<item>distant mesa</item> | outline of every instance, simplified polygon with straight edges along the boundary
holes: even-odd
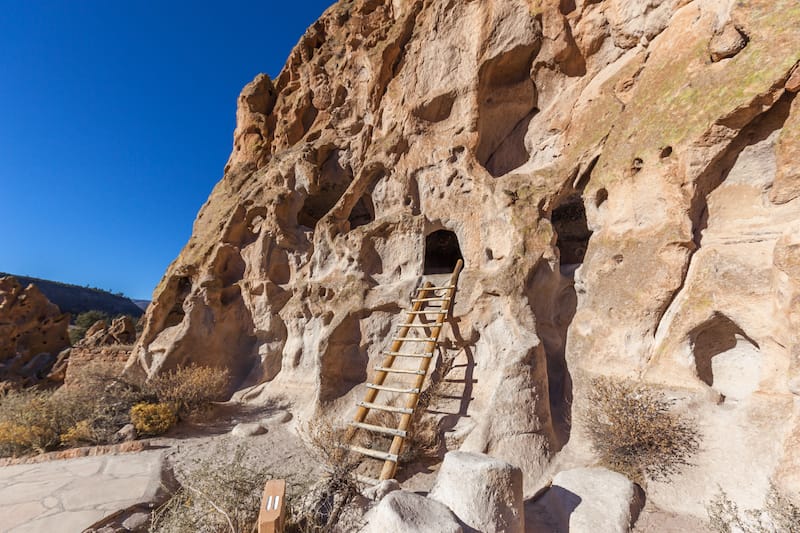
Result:
[[[134,300],[99,289],[85,287],[13,274],[0,272],[0,278],[7,276],[14,276],[23,287],[33,283],[47,298],[51,302],[57,305],[62,313],[69,313],[73,318],[81,313],[92,310],[102,311],[110,316],[129,315],[137,318],[142,315],[149,302],[144,300]]]

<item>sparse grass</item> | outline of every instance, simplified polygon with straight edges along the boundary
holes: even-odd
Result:
[[[674,401],[666,398],[662,393],[650,387],[629,382],[614,381],[605,377],[593,380],[587,400],[588,406],[583,417],[594,449],[605,465],[630,477],[638,483],[644,483],[647,479],[665,480],[691,464],[690,459],[699,449],[700,436],[693,422],[673,412]]]
[[[341,445],[351,440],[347,429],[334,427],[325,421],[318,421],[306,425],[305,430],[315,455],[324,466],[326,473],[320,481],[302,491],[302,496],[298,495],[290,502],[290,517],[286,529],[286,533],[327,533],[337,530],[349,531],[358,529],[350,512],[355,498],[360,494],[360,488],[355,474],[363,458]]]
[[[208,458],[199,460],[187,471],[181,488],[163,505],[153,513],[150,531],[154,533],[247,533],[255,531],[263,488],[270,476],[262,465],[246,463],[247,446],[239,446],[231,453],[229,449],[219,448]]]
[[[800,506],[778,491],[774,484],[770,484],[764,509],[756,510],[740,510],[737,506],[721,488],[711,502],[707,505],[706,510],[709,517],[708,528],[717,533],[792,533],[800,531]]]
[[[131,422],[132,406],[143,403],[151,406],[138,408],[140,416],[137,430],[143,434],[158,434],[174,423],[175,412],[182,418],[188,418],[203,412],[212,400],[224,398],[230,380],[228,372],[206,367],[193,366],[179,369],[156,378],[150,383],[145,385],[130,382],[121,377],[119,365],[107,362],[94,362],[79,368],[70,380],[70,384],[53,391],[25,390],[8,392],[0,396],[0,456],[16,456],[49,451],[60,447],[101,444],[112,442],[117,431]]]

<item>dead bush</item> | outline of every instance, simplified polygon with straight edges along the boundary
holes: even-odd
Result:
[[[286,529],[287,533],[327,533],[337,530],[358,530],[354,517],[360,513],[352,512],[355,498],[360,494],[360,488],[356,473],[363,459],[360,455],[349,451],[342,443],[355,442],[350,432],[344,428],[336,428],[324,421],[317,421],[306,425],[305,430],[315,455],[324,466],[325,474],[321,480],[312,486],[306,487],[295,497],[290,500],[289,515]]]
[[[689,464],[689,460],[698,450],[700,438],[694,423],[672,411],[674,401],[666,398],[662,393],[643,385],[600,378],[594,380],[588,395],[584,421],[594,449],[606,466],[625,474],[640,483],[648,479],[665,480]]]
[[[724,491],[720,488],[717,494],[705,508],[709,517],[708,528],[717,533],[792,533],[800,531],[800,506],[783,494],[771,482],[764,509],[740,510]]]
[[[247,446],[240,446],[233,450],[220,447],[208,458],[197,460],[185,473],[181,488],[163,505],[153,513],[150,532],[169,533],[247,533],[255,531],[263,489],[270,476],[263,466],[246,462]]]
[[[231,379],[229,370],[195,365],[191,365],[166,372],[152,378],[145,387],[146,391],[156,397],[159,402],[173,405],[180,418],[186,418],[200,413],[213,402],[227,399]]]
[[[52,400],[53,393],[49,391],[23,390],[7,392],[0,401],[0,456],[14,456],[36,452],[40,453],[49,450],[59,444],[59,436],[61,428],[55,414],[54,404]]]

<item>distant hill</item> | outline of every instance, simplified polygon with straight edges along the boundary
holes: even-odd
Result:
[[[73,318],[78,314],[91,310],[103,311],[111,316],[126,315],[137,317],[143,315],[143,309],[132,300],[124,296],[114,294],[100,289],[90,288],[53,281],[0,272],[0,277],[13,276],[24,286],[33,283],[52,302],[58,306],[62,312],[69,312]]]
[[[151,302],[150,300],[135,299],[131,299],[131,302],[132,301],[144,311],[146,311],[147,308]]]

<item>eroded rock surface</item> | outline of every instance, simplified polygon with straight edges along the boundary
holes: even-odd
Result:
[[[547,531],[555,533],[591,533],[599,531],[606,533],[625,533],[630,531],[640,512],[644,503],[641,489],[621,474],[599,467],[593,468],[581,468],[560,472],[554,478],[552,484],[540,498],[526,509],[529,528],[534,531]]]
[[[704,499],[720,485],[745,508],[759,506],[771,477],[792,494],[800,490],[796,454],[789,445],[797,422],[799,277],[795,241],[798,234],[797,107],[792,73],[800,58],[800,8],[794,0],[543,1],[501,0],[444,2],[349,0],[336,3],[303,36],[275,81],[259,75],[240,95],[233,151],[223,176],[196,219],[192,236],[156,289],[128,370],[150,375],[190,362],[228,367],[239,382],[238,398],[261,402],[279,394],[293,403],[301,421],[321,416],[348,418],[401,310],[426,270],[435,272],[461,255],[466,263],[445,344],[457,358],[461,399],[439,419],[449,448],[483,452],[521,467],[528,495],[545,485],[554,453],[591,454],[580,421],[592,376],[638,379],[664,390],[697,420],[705,439],[696,470],[647,496],[662,509],[702,516]],[[438,231],[451,232],[456,250],[429,238]]]
[[[56,361],[58,354],[69,345],[68,333],[69,315],[61,313],[57,306],[53,304],[33,285],[22,287],[15,278],[8,276],[0,279],[0,383],[4,382],[24,386],[33,384],[45,378]]]

